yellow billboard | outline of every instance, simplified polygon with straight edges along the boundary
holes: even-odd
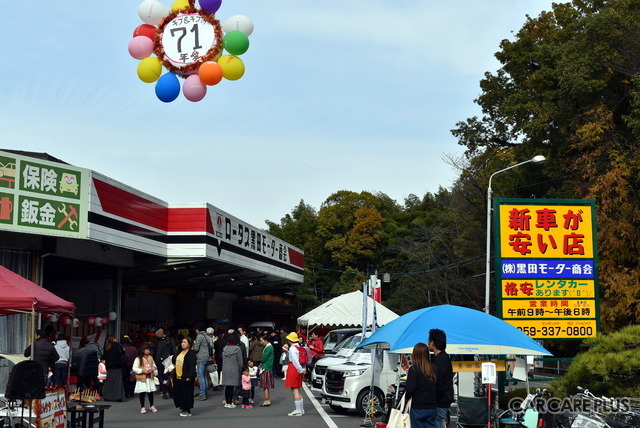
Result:
[[[500,255],[502,259],[517,258],[556,258],[560,259],[583,258],[594,258],[593,225],[592,211],[589,206],[581,205],[549,205],[539,204],[537,200],[535,205],[500,205],[498,212],[500,229]]]
[[[597,331],[596,320],[504,320],[525,333],[534,339],[580,339],[588,337],[596,337]]]
[[[594,299],[576,300],[542,300],[538,299],[532,300],[504,300],[502,304],[502,319],[519,319],[528,318],[545,319],[562,318],[566,319],[579,318],[594,318],[596,315],[596,305]]]
[[[504,280],[501,281],[501,293],[503,299],[526,299],[536,298],[538,299],[587,298],[596,299],[595,280],[577,279],[514,279]]]

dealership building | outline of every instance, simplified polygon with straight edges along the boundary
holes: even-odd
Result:
[[[291,327],[295,286],[303,281],[304,254],[301,250],[251,225],[208,203],[168,203],[92,170],[69,165],[46,154],[4,150],[0,154],[0,264],[12,270],[76,305],[76,325],[59,325],[65,314],[57,314],[58,321],[41,320],[72,337],[80,337],[106,331],[123,335],[135,328],[187,328],[197,321],[231,323],[269,320]],[[7,334],[12,331],[22,331],[26,323],[20,316],[1,316],[0,321],[0,353],[21,352],[27,344],[24,334]],[[110,317],[116,319],[104,326],[91,325],[97,317],[106,322]]]

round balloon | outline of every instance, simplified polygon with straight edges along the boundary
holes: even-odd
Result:
[[[186,78],[183,87],[183,94],[188,100],[193,102],[197,102],[203,99],[206,94],[207,89],[204,83],[203,84],[197,74],[193,74]]]
[[[244,64],[241,59],[232,55],[223,55],[218,59],[218,63],[221,67],[223,71],[223,78],[230,80],[237,80],[241,78],[244,74],[245,68]]]
[[[141,20],[147,24],[153,25],[157,25],[161,20],[164,17],[169,13],[164,6],[159,1],[155,0],[145,0],[138,6],[138,13]]]
[[[143,36],[147,37],[153,41],[154,40],[157,28],[155,26],[147,24],[141,24],[140,26],[136,27],[136,28],[133,33],[133,37],[142,36]]]
[[[200,66],[198,72],[199,77],[201,82],[205,84],[210,86],[218,84],[222,80],[223,76],[223,70],[217,62],[211,61],[207,61]]]
[[[112,311],[113,312],[109,312],[108,316],[110,321],[115,321],[117,318],[117,313]]]
[[[93,317],[89,317],[85,319],[85,323],[90,326],[93,326],[95,323],[95,318]]]
[[[174,12],[187,7],[189,6],[189,1],[187,0],[175,0],[172,5],[171,7],[171,11]]]
[[[72,327],[75,328],[79,327],[80,321],[78,320],[80,319],[74,318],[72,322]]]
[[[167,103],[175,100],[179,96],[180,92],[180,84],[176,75],[170,72],[166,73],[159,78],[156,84],[155,91],[158,98],[162,101]]]
[[[70,317],[66,316],[62,317],[61,317],[59,322],[63,327],[67,327],[72,324],[72,320]]]
[[[141,60],[150,56],[154,49],[154,42],[146,36],[137,36],[132,39],[129,43],[128,48],[130,54],[133,58]]]
[[[200,8],[205,11],[212,14],[215,14],[221,6],[222,0],[199,0]]]
[[[249,47],[250,42],[248,36],[243,32],[239,30],[232,30],[225,35],[223,39],[223,43],[224,49],[228,52],[233,55],[241,55],[247,51]]]
[[[102,326],[104,322],[103,318],[99,317],[95,317],[95,321],[94,319],[95,325],[96,327],[100,327]]]
[[[254,27],[252,21],[247,17],[243,15],[234,15],[222,23],[222,27],[225,33],[235,30],[243,31],[248,37],[253,33]]]
[[[143,82],[147,83],[151,83],[158,80],[162,70],[162,66],[158,58],[154,57],[149,57],[142,59],[138,65],[137,72],[138,76]]]
[[[56,314],[52,314],[50,318],[50,321],[53,322],[57,322],[58,320],[58,316]]]

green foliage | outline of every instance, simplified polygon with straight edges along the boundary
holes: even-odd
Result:
[[[503,40],[496,55],[502,66],[496,73],[487,73],[480,84],[482,92],[476,101],[482,110],[482,116],[462,120],[452,132],[466,149],[468,163],[456,185],[466,201],[479,200],[474,187],[485,188],[489,173],[537,154],[544,154],[549,160],[544,170],[547,178],[536,176],[532,170],[520,169],[500,178],[495,187],[497,196],[509,188],[508,197],[528,197],[532,194],[553,198],[592,199],[597,200],[600,287],[602,294],[602,327],[607,331],[640,321],[640,289],[635,286],[640,278],[640,268],[637,255],[640,251],[640,128],[639,80],[635,77],[640,73],[640,3],[634,0],[580,0],[572,3],[554,4],[553,10],[528,19],[512,40]],[[524,177],[527,183],[541,184],[522,186]]]
[[[578,354],[570,366],[566,375],[560,380],[555,382],[554,386],[567,394],[574,394],[579,386],[587,388],[596,395],[602,395],[618,397],[640,397],[640,325],[634,325],[615,332],[584,341],[585,351]]]

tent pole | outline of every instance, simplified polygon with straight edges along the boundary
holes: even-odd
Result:
[[[35,350],[35,344],[36,340],[34,339],[35,337],[35,306],[33,306],[30,314],[31,316],[31,321],[30,330],[32,341],[31,347],[30,360],[34,360]]]

